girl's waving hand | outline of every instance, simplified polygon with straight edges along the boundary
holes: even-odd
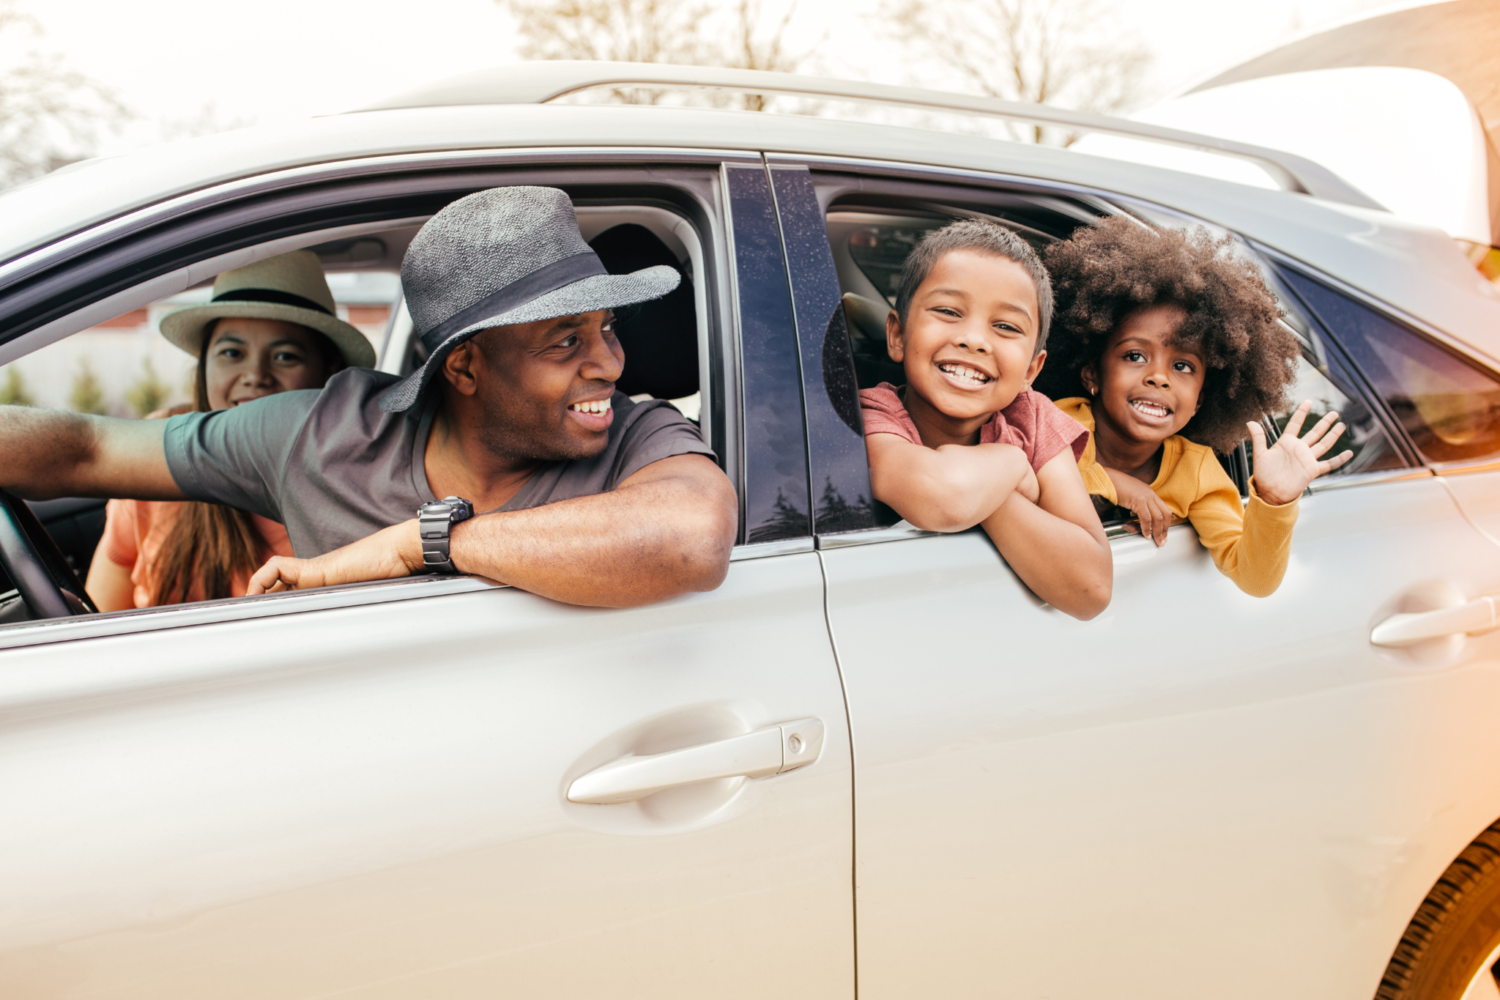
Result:
[[[1290,418],[1283,433],[1273,446],[1267,447],[1265,431],[1258,423],[1247,423],[1253,450],[1253,480],[1260,497],[1268,503],[1279,506],[1296,500],[1313,480],[1342,466],[1353,457],[1353,451],[1347,450],[1327,460],[1320,460],[1334,445],[1346,429],[1336,412],[1327,413],[1303,438],[1298,435],[1311,408],[1311,401],[1303,401]]]

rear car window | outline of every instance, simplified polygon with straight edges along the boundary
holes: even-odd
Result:
[[[1475,460],[1500,454],[1500,383],[1490,374],[1383,315],[1317,283],[1290,272],[1285,277],[1362,370],[1420,452],[1432,462]]]

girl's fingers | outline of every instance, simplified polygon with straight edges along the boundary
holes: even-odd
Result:
[[[1266,440],[1264,428],[1258,422],[1248,422],[1247,426],[1252,446],[1252,457],[1260,456],[1266,449]]]
[[[1333,458],[1319,463],[1319,475],[1332,471],[1342,466],[1352,459],[1354,454],[1352,450],[1346,450]]]
[[[1282,433],[1286,436],[1296,437],[1300,435],[1302,426],[1311,408],[1311,400],[1304,400],[1297,408],[1289,419]]]
[[[1347,426],[1342,423],[1338,423],[1325,435],[1315,443],[1309,442],[1311,452],[1316,457],[1320,457],[1333,447],[1339,441]]]
[[[1319,439],[1338,418],[1338,413],[1334,410],[1322,417],[1302,439],[1305,443],[1312,445]]]

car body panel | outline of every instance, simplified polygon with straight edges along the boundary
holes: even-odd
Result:
[[[1304,499],[1287,580],[1270,599],[1248,598],[1220,575],[1188,526],[1175,527],[1161,550],[1136,536],[1116,539],[1114,602],[1097,620],[1080,624],[1037,602],[978,532],[824,550],[830,620],[846,685],[857,754],[857,887],[861,997],[995,996],[1097,997],[1199,997],[1208,981],[1215,997],[1369,998],[1411,914],[1458,850],[1500,812],[1500,732],[1486,721],[1500,694],[1500,635],[1463,641],[1456,651],[1383,651],[1368,645],[1368,631],[1422,585],[1443,580],[1469,593],[1497,592],[1500,562],[1471,558],[1477,538],[1433,476],[1329,491]]]
[[[736,561],[721,589],[626,612],[571,608],[507,588],[295,615],[274,621],[233,622],[8,650],[0,655],[0,915],[0,994],[10,997],[204,997],[235,983],[235,996],[493,996],[496,983],[524,994],[613,995],[649,970],[653,996],[852,996],[850,740],[823,615],[818,557],[809,553]],[[616,806],[582,806],[564,799],[570,780],[624,753],[655,753],[802,717],[820,717],[828,729],[818,762],[770,779],[729,779]]]

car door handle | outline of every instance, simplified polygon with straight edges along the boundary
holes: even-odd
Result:
[[[817,759],[823,743],[824,725],[819,719],[811,718],[770,726],[741,736],[652,755],[623,757],[573,780],[566,795],[570,802],[590,804],[614,804],[633,801],[672,787],[727,777],[759,778],[799,768]]]
[[[1426,640],[1452,635],[1480,633],[1500,626],[1495,598],[1485,596],[1455,607],[1416,613],[1400,613],[1387,618],[1372,630],[1370,640],[1373,645],[1389,647],[1404,647]]]

